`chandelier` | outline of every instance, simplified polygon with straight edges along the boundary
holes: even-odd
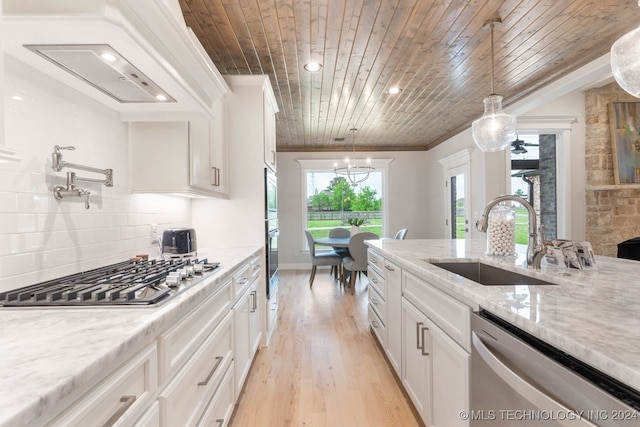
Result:
[[[494,93],[494,38],[493,36],[495,23],[500,23],[501,19],[497,17],[489,20],[487,23],[490,27],[491,33],[491,94],[483,100],[484,104],[484,113],[482,117],[472,122],[472,132],[473,138],[476,144],[482,151],[491,152],[503,150],[507,148],[516,137],[516,117],[502,112],[502,101],[503,97]]]
[[[634,30],[626,34],[619,39],[612,45],[610,57],[612,72],[615,79],[621,88],[632,95],[636,97],[640,96],[640,26]],[[640,6],[640,0],[637,5]]]
[[[367,180],[371,171],[375,170],[371,165],[371,159],[367,157],[366,161],[357,160],[355,153],[355,139],[358,129],[354,128],[350,129],[350,131],[352,133],[353,159],[345,158],[345,166],[339,168],[337,163],[334,163],[334,171],[335,175],[345,177],[354,188],[360,183]]]

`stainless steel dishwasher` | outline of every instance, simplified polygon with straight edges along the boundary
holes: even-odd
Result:
[[[525,332],[487,311],[472,314],[471,411],[460,415],[467,418],[471,426],[493,427],[520,426],[542,427],[553,426],[640,426],[640,393],[598,371],[573,357]]]

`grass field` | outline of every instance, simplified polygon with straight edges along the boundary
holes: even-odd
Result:
[[[330,229],[337,227],[350,228],[349,224],[342,224],[340,220],[313,220],[307,222],[307,227],[311,233],[315,238],[319,238],[328,237]],[[516,244],[528,244],[528,214],[526,208],[514,208],[516,217]],[[373,232],[382,238],[382,232],[381,219],[371,219],[364,225],[360,227],[361,231],[366,231]],[[457,234],[460,238],[464,238],[464,217],[457,217]],[[475,223],[469,226],[475,227]]]
[[[350,224],[342,224],[340,220],[313,220],[307,222],[307,227],[314,238],[319,238],[328,237],[329,231],[333,228],[340,227],[350,229]],[[382,236],[382,230],[381,219],[373,219],[368,221],[365,225],[360,226],[361,231],[373,232],[379,236]]]

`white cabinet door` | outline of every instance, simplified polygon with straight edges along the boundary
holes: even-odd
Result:
[[[446,427],[469,426],[468,421],[459,416],[461,412],[469,410],[469,379],[470,355],[437,326],[431,323],[430,327],[431,337],[431,346],[433,403],[433,415],[432,422],[434,427]]]
[[[278,286],[276,285],[271,294],[269,300],[267,300],[265,317],[266,319],[266,332],[267,336],[265,341],[268,343],[270,340],[272,335],[275,330],[277,324],[278,304]]]
[[[249,290],[240,297],[233,310],[234,324],[234,354],[235,384],[234,386],[235,400],[237,400],[248,372],[251,364],[250,353],[250,315],[252,299]]]
[[[210,144],[210,127],[209,120],[193,120],[188,123],[189,134],[188,136],[189,144],[190,178],[190,185],[210,192],[212,185],[213,172],[210,166],[211,149]]]
[[[402,291],[401,286],[402,271],[398,266],[385,259],[384,261],[386,294],[386,317],[385,321],[386,325],[386,346],[385,350],[388,358],[397,375],[401,375],[402,337],[401,308]]]
[[[215,116],[210,123],[210,166],[213,172],[212,181],[214,191],[222,195],[228,195],[229,191],[229,179],[227,155],[228,128],[227,121],[228,114],[227,111],[227,103],[222,99],[214,101],[213,107]]]
[[[261,316],[262,311],[258,302],[258,285],[263,282],[258,278],[254,282],[249,291],[250,305],[249,311],[250,319],[249,323],[250,351],[250,359],[252,360],[260,344],[262,337],[262,326],[261,322],[262,314]]]
[[[431,348],[431,337],[429,333],[428,320],[425,315],[403,298],[401,305],[402,313],[402,335],[403,341],[402,364],[402,383],[427,427],[431,425]]]
[[[217,116],[210,120],[193,120],[189,122],[189,142],[190,186],[206,191],[223,195],[227,195],[226,145],[224,103],[220,100],[214,105]]]
[[[164,193],[221,197],[227,197],[228,185],[226,162],[226,141],[225,130],[220,128],[221,124],[214,119],[173,122],[136,122],[131,124],[131,149],[133,184],[133,191],[147,193]]]

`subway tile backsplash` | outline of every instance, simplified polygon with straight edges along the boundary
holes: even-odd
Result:
[[[10,289],[124,260],[141,253],[159,256],[159,247],[152,244],[151,224],[157,224],[158,234],[167,228],[191,226],[191,201],[184,198],[160,195],[132,194],[132,187],[129,155],[129,123],[120,121],[117,113],[11,58],[5,58],[4,100],[5,104],[5,145],[23,159],[18,163],[0,164],[0,291]],[[114,172],[114,186],[109,188],[96,183],[82,183],[78,185],[91,191],[89,211],[84,208],[84,202],[78,198],[54,199],[52,189],[56,185],[65,185],[67,169],[55,173],[51,167],[51,156],[54,145],[73,145],[77,150],[64,152],[63,160],[100,168],[112,168]],[[83,177],[102,178],[102,175],[70,169]],[[22,100],[13,99],[17,94]]]

